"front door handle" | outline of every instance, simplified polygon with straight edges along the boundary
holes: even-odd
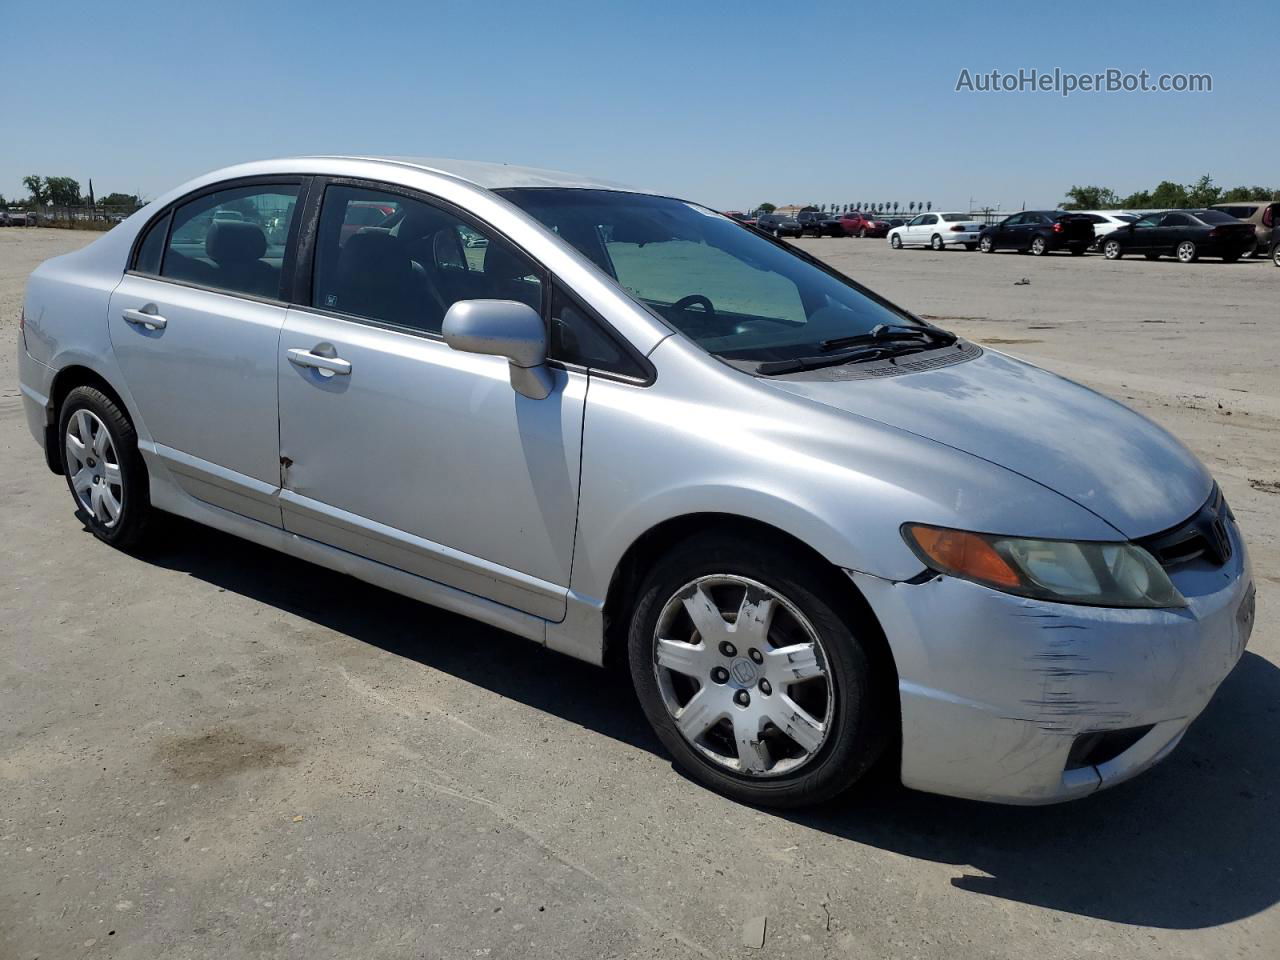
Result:
[[[148,304],[141,309],[125,309],[122,313],[123,320],[133,325],[145,327],[156,330],[165,328],[167,324],[167,319],[159,314],[154,304]]]
[[[287,356],[290,362],[298,366],[312,368],[327,372],[331,375],[349,375],[351,371],[351,363],[338,357],[326,357],[301,348],[295,348],[287,350]]]

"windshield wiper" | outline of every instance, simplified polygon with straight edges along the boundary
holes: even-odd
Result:
[[[924,340],[933,341],[943,346],[950,345],[957,340],[956,335],[936,327],[881,323],[876,325],[867,333],[824,340],[819,345],[821,350],[825,352],[852,346],[899,340]]]
[[[758,363],[756,373],[763,375],[774,375],[858,362],[883,359],[893,356],[917,352],[928,349],[928,345],[918,340],[900,340],[873,346],[868,346],[839,353],[833,353]]]

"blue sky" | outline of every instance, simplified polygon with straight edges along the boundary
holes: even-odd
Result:
[[[1106,184],[1123,193],[1167,179],[1188,183],[1207,171],[1222,185],[1280,185],[1276,122],[1280,117],[1280,8],[1273,3],[987,3],[737,3],[415,2],[132,2],[71,4],[48,1],[0,4],[0,131],[0,194],[23,195],[22,174],[69,175],[103,193],[116,189],[153,196],[197,173],[239,160],[313,152],[451,156],[562,168],[657,188],[727,209],[770,203],[933,200],[935,207],[1052,205],[1073,182]],[[1021,67],[1084,73],[1107,69],[1210,73],[1212,93],[984,94],[954,92],[959,70],[1015,72]]]

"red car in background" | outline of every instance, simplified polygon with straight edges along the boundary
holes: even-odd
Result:
[[[746,213],[739,211],[724,211],[724,215],[742,223],[753,226],[756,224],[756,218]]]
[[[873,219],[859,211],[854,211],[843,214],[840,218],[840,222],[846,236],[852,236],[864,238],[881,238],[887,234],[889,227],[886,222]]]

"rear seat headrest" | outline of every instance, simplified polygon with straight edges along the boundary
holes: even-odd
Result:
[[[205,247],[207,256],[217,263],[244,263],[260,259],[266,251],[267,244],[264,232],[258,225],[249,222],[230,220],[213,220],[206,237]]]

